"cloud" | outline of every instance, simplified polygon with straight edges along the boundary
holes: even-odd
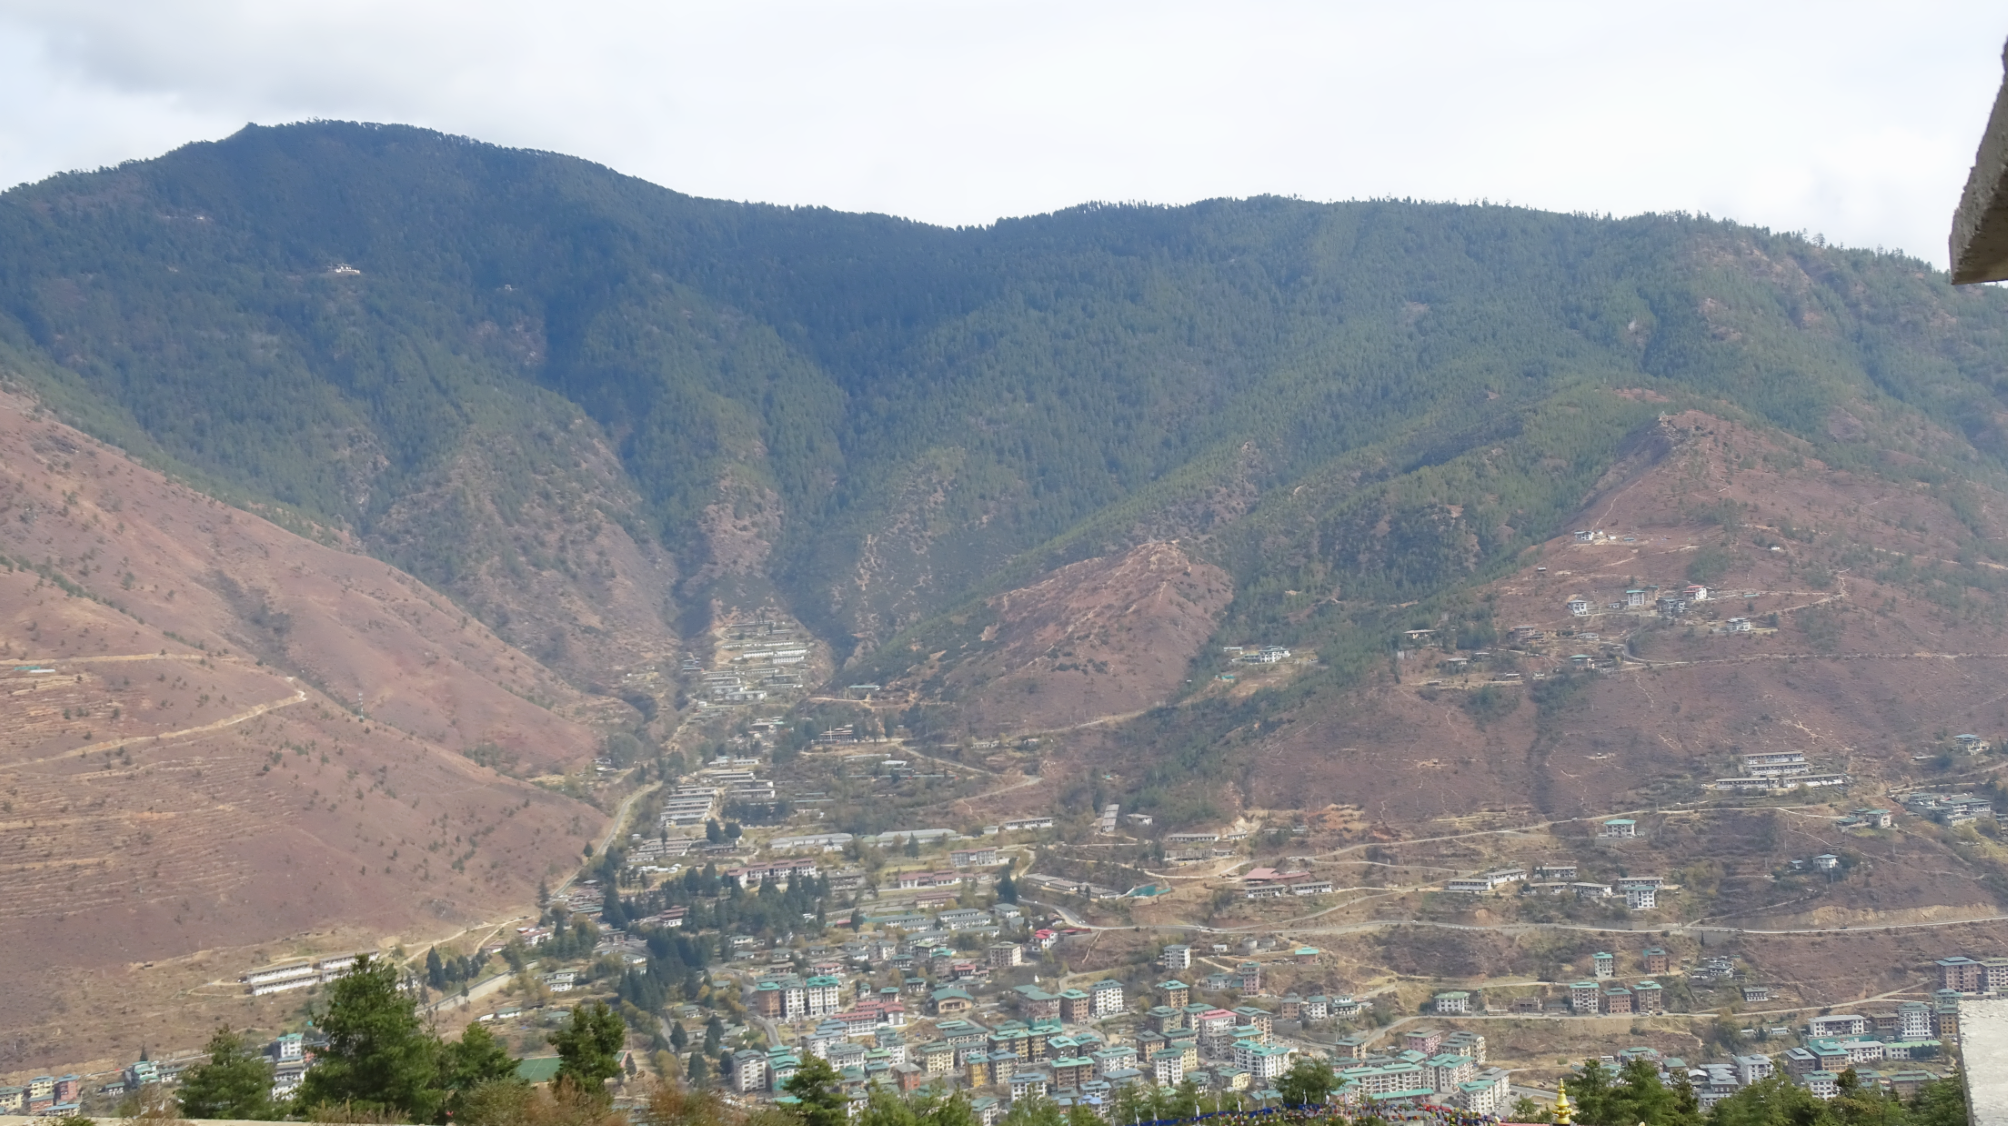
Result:
[[[0,94],[14,110],[0,120],[0,182],[161,152],[241,125],[325,117],[412,122],[499,143],[574,153],[693,194],[890,212],[941,223],[976,223],[1103,198],[1171,202],[1269,191],[1315,198],[1487,199],[1602,213],[1689,209],[1942,259],[1945,228],[1999,78],[1999,16],[1982,4],[1796,6],[1422,3],[1418,5],[978,2],[486,3],[338,0],[309,4],[207,0],[0,0]]]

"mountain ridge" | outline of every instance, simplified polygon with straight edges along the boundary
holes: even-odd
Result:
[[[41,224],[11,223],[10,243],[64,247],[72,268],[88,260],[92,216],[155,224],[163,270],[203,267],[218,275],[169,301],[133,284],[92,296],[64,271],[9,269],[10,337],[148,421],[135,428],[236,481],[353,526],[374,549],[453,591],[461,560],[425,535],[372,533],[476,428],[564,432],[590,417],[636,486],[652,535],[672,558],[681,633],[701,621],[721,578],[727,604],[782,596],[835,640],[868,649],[973,589],[994,566],[1180,475],[1211,488],[1203,462],[1240,460],[1242,483],[1267,492],[1369,444],[1394,410],[1411,448],[1389,452],[1407,472],[1482,440],[1525,403],[1603,365],[1720,383],[1724,344],[1747,344],[1770,325],[1731,325],[1744,308],[1686,293],[1638,253],[1667,251],[1777,285],[1799,327],[1833,321],[1803,257],[1830,275],[1880,260],[1701,220],[1654,218],[1608,223],[1498,208],[1218,200],[1182,208],[1089,207],[955,231],[879,217],[695,200],[568,158],[503,150],[405,128],[323,125],[260,129],[118,169],[15,190],[8,211]],[[234,342],[209,356],[309,400],[305,431],[276,406],[255,407],[237,431],[283,423],[302,435],[304,476],[256,457],[257,435],[235,465],[202,447],[156,398],[176,385],[157,366],[188,345],[168,332],[146,348],[145,316],[111,336],[74,310],[117,299],[125,310],[190,302],[232,339],[276,337],[268,364]],[[916,487],[936,499],[900,559],[861,549]],[[721,506],[764,513],[750,541],[717,518]],[[160,385],[147,393],[110,369],[146,358]],[[211,234],[260,266],[250,275],[213,259]],[[758,541],[772,556],[754,567],[712,566]],[[1544,280],[1502,292],[1485,272],[1536,271]],[[1573,278],[1623,279],[1629,270],[1644,287],[1604,292]],[[245,300],[244,285],[259,278],[294,295]],[[1544,285],[1569,295],[1552,311],[1524,296]],[[1775,387],[1758,409],[1806,413]],[[503,544],[487,554],[529,563],[528,552]],[[554,481],[593,491],[560,463]],[[475,243],[468,219],[493,213]],[[509,539],[507,515],[485,525]],[[156,218],[128,214],[143,199]]]

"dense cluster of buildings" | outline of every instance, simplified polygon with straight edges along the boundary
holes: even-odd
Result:
[[[1317,1012],[1357,1014],[1363,1006],[1349,997],[1286,995],[1280,1013],[1252,1005],[1226,1007],[1197,999],[1193,987],[1175,978],[1155,985],[1150,1009],[1137,1014],[1123,983],[1111,977],[1054,994],[1033,982],[1002,990],[982,1008],[998,1015],[980,1019],[975,986],[1011,961],[997,942],[981,962],[924,941],[909,941],[887,960],[906,974],[901,984],[873,987],[828,963],[814,968],[835,971],[806,979],[785,973],[761,976],[749,989],[750,1008],[765,1019],[800,1021],[804,1030],[794,1044],[738,1051],[731,1058],[730,1086],[739,1093],[778,1093],[806,1054],[826,1059],[860,1101],[875,1083],[910,1091],[932,1084],[967,1089],[980,1119],[991,1123],[1018,1099],[1038,1097],[1066,1106],[1105,1106],[1127,1085],[1192,1083],[1203,1093],[1231,1092],[1249,1099],[1275,1099],[1274,1083],[1293,1065],[1298,1050],[1274,1038],[1276,1020],[1303,1021]],[[1342,1101],[1417,1101],[1453,1105],[1481,1114],[1500,1113],[1509,1101],[1505,1070],[1485,1066],[1484,1038],[1476,1033],[1424,1030],[1403,1035],[1385,1054],[1368,1050],[1366,1036],[1345,1040],[1332,1065]],[[1261,964],[1249,961],[1219,984],[1259,989]],[[1161,965],[1179,970],[1191,966],[1190,948],[1172,945],[1161,956]]]
[[[2008,958],[1951,956],[1934,963],[1940,985],[1930,1000],[1897,1002],[1858,1011],[1829,1012],[1810,1018],[1803,1028],[1803,1042],[1774,1056],[1756,1054],[1736,1056],[1729,1064],[1710,1064],[1688,1070],[1688,1075],[1704,1111],[1742,1088],[1779,1071],[1821,1099],[1839,1094],[1842,1074],[1852,1070],[1861,1085],[1910,1097],[1944,1070],[1920,1066],[1927,1061],[1943,1061],[1947,1046],[1959,1041],[1959,999],[1963,996],[1989,995],[2008,986]]]
[[[743,1050],[732,1056],[731,1086],[739,1092],[779,1091],[807,1053],[829,1060],[858,1099],[876,1082],[911,1091],[929,1083],[969,1088],[979,1117],[992,1122],[1012,1101],[1029,1097],[1050,1098],[1064,1105],[1101,1105],[1127,1084],[1196,1082],[1202,1089],[1262,1093],[1287,1069],[1293,1050],[1272,1040],[1273,1013],[1252,1007],[1224,1009],[1192,1000],[1190,987],[1173,979],[1158,986],[1164,1001],[1122,1034],[1109,1035],[1096,1023],[1131,1010],[1123,983],[1110,977],[1056,994],[1029,983],[1005,990],[986,1009],[996,1008],[1000,1019],[979,1020],[973,988],[994,972],[1018,963],[1022,944],[994,942],[981,960],[964,957],[951,947],[920,939],[903,942],[885,963],[899,968],[903,982],[874,989],[862,979],[847,982],[839,966],[818,966],[835,972],[802,980],[788,974],[762,976],[748,991],[752,1009],[767,1019],[813,1022],[795,1044]],[[908,1008],[924,1006],[930,1029],[923,1037],[909,1038]]]
[[[1341,1039],[1335,1049],[1334,1074],[1342,1081],[1341,1094],[1348,1103],[1413,1101],[1449,1106],[1480,1115],[1502,1115],[1511,1103],[1507,1071],[1486,1065],[1485,1037],[1470,1031],[1447,1032],[1437,1028],[1418,1028],[1399,1033],[1385,1051],[1373,1051],[1374,1033],[1361,1033]]]

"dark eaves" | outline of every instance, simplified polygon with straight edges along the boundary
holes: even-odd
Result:
[[[2004,47],[2004,80],[1993,107],[1968,180],[1953,219],[1949,245],[1949,257],[1954,285],[2008,280],[2008,46]]]

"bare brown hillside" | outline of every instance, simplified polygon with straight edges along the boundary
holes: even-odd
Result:
[[[1500,635],[1489,660],[1441,647],[1448,630],[1418,641],[1392,679],[1357,693],[1350,707],[1302,717],[1264,743],[1257,803],[1341,802],[1395,821],[1484,809],[1514,809],[1559,816],[1702,797],[1698,782],[1741,772],[1740,755],[1770,750],[1802,750],[1820,769],[1855,773],[1859,797],[1886,800],[1888,787],[1984,780],[1998,757],[1945,770],[1936,755],[1952,734],[2008,732],[2008,697],[1997,687],[2008,666],[2008,573],[1972,551],[1975,536],[1997,541],[2008,524],[2008,498],[1972,481],[1903,484],[1887,475],[1835,470],[1774,434],[1693,413],[1662,421],[1585,501],[1578,526],[1603,534],[1584,544],[1571,531],[1528,553],[1519,572],[1473,593]],[[1711,594],[1674,618],[1654,612],[1658,597],[1678,594],[1701,578]],[[1643,609],[1611,611],[1630,589],[1645,591]],[[1591,604],[1591,616],[1573,616],[1566,603],[1579,596]],[[1750,632],[1731,632],[1730,618],[1749,619]]]
[[[1175,543],[1151,542],[1116,555],[1080,561],[1055,570],[1035,584],[993,597],[987,605],[994,617],[983,633],[980,652],[945,669],[923,666],[916,679],[938,674],[948,694],[962,702],[962,719],[972,730],[1018,732],[1065,728],[1158,705],[1179,692],[1193,657],[1210,636],[1232,595],[1232,579],[1218,567],[1190,559]]]
[[[528,772],[569,770],[589,759],[597,741],[588,720],[620,705],[583,696],[421,584],[379,562],[305,539],[173,483],[8,396],[0,405],[0,687],[0,981],[14,1002],[0,1011],[0,1069],[137,1053],[141,1039],[195,1042],[217,1019],[270,1021],[299,998],[249,1002],[234,978],[271,957],[447,934],[531,904],[539,879],[565,869],[604,820],[591,806],[499,774],[463,751]]]

